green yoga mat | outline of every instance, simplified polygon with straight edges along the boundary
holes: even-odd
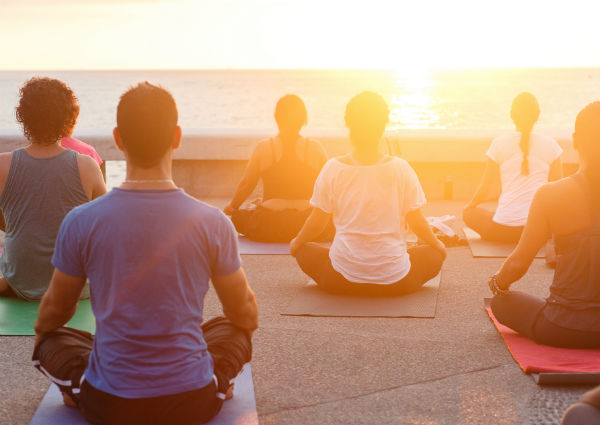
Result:
[[[0,298],[0,335],[4,336],[13,335],[35,335],[33,328],[38,315],[39,302],[30,302],[14,298]],[[95,319],[92,312],[90,300],[80,300],[77,310],[73,318],[68,322],[67,326],[78,329],[90,332],[95,334]]]

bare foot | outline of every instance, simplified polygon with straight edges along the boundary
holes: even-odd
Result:
[[[63,392],[61,392],[63,397],[63,401],[66,406],[73,407],[77,407],[77,406],[73,399],[67,394]]]
[[[234,384],[231,384],[228,389],[227,388],[225,400],[231,399],[234,395]]]

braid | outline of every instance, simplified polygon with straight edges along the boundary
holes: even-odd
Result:
[[[521,130],[520,148],[523,154],[523,157],[521,167],[521,175],[529,175],[529,166],[528,157],[530,149],[530,144],[531,128]]]
[[[530,170],[528,158],[530,150],[530,140],[532,130],[539,116],[540,111],[538,102],[533,94],[526,92],[522,92],[514,98],[511,108],[511,117],[516,126],[517,130],[521,133],[520,144],[520,148],[523,154],[523,158],[521,168],[521,175],[529,175]]]

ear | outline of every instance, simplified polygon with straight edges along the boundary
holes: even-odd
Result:
[[[173,150],[175,150],[179,148],[181,144],[182,130],[180,126],[176,126],[173,136],[172,146]]]
[[[124,152],[125,150],[123,145],[122,140],[118,127],[115,127],[113,130],[113,136],[115,143],[115,144],[120,151]]]

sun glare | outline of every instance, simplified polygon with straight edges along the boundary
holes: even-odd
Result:
[[[433,108],[436,100],[433,93],[434,81],[431,74],[431,70],[423,68],[414,68],[398,70],[394,72],[394,90],[391,98],[390,107],[390,121],[389,130],[394,130],[403,128],[410,129],[414,129],[433,128],[440,127],[440,117]]]

